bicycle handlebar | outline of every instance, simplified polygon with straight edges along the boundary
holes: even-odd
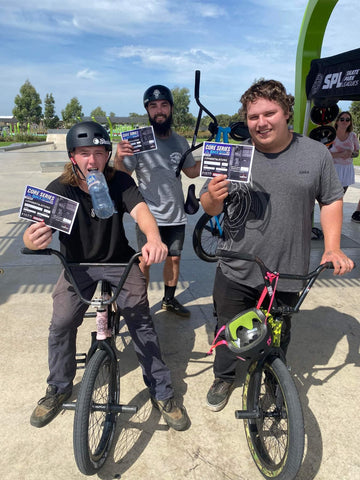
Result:
[[[306,281],[318,276],[323,270],[329,269],[333,269],[334,267],[332,262],[327,262],[320,265],[314,270],[305,275],[293,274],[274,272],[269,269],[260,258],[254,255],[241,252],[234,252],[222,250],[217,250],[215,255],[221,258],[234,258],[246,261],[255,262],[260,268],[262,272],[271,273],[278,273],[279,277],[285,279],[302,280]]]
[[[298,280],[305,282],[305,285],[300,292],[298,301],[294,307],[290,307],[285,305],[276,307],[275,305],[270,311],[276,313],[281,312],[282,314],[287,313],[289,314],[298,312],[302,303],[321,272],[327,269],[333,269],[334,267],[332,262],[328,262],[321,264],[314,270],[305,275],[292,274],[275,272],[269,269],[260,258],[254,255],[240,252],[234,252],[222,250],[217,250],[215,255],[221,258],[234,258],[246,261],[255,262],[259,267],[261,271],[264,283],[264,285],[267,289],[269,296],[273,296],[273,290],[269,278],[269,274],[276,274],[279,279]]]
[[[203,112],[207,113],[213,121],[211,124],[211,131],[210,129],[211,136],[206,141],[211,141],[215,136],[217,132],[218,124],[216,117],[201,103],[200,98],[200,76],[201,74],[199,70],[195,70],[195,76],[194,97],[196,102],[199,107],[199,110],[195,128],[191,145],[189,149],[185,151],[180,160],[178,166],[176,170],[176,176],[179,176],[187,156],[192,152],[199,148],[203,145],[203,142],[197,145],[196,144],[197,137],[200,125],[201,118]]]
[[[21,254],[34,255],[54,255],[59,258],[65,270],[69,277],[70,282],[73,286],[76,293],[79,296],[80,300],[88,305],[92,305],[94,303],[92,299],[87,299],[82,296],[80,289],[72,273],[71,269],[72,267],[95,266],[109,266],[126,267],[120,278],[117,286],[110,299],[99,299],[98,305],[101,306],[110,304],[116,300],[122,288],[133,265],[141,254],[141,252],[136,252],[130,259],[128,263],[78,263],[68,262],[64,256],[60,251],[51,248],[47,248],[40,250],[32,250],[25,247],[21,249]]]

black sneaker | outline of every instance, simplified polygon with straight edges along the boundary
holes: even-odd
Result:
[[[172,312],[180,316],[185,317],[189,317],[190,315],[190,311],[183,306],[174,298],[166,300],[167,299],[163,298],[161,306],[162,309],[168,311]]]
[[[178,431],[183,431],[187,429],[190,425],[190,420],[187,414],[185,407],[180,407],[176,405],[174,398],[171,398],[163,401],[157,400],[151,396],[151,401],[154,407],[158,409],[161,413],[168,426]]]
[[[219,411],[223,409],[227,403],[231,393],[233,389],[233,382],[226,382],[224,379],[216,378],[213,383],[208,392],[207,397],[207,405],[209,409],[215,412]]]
[[[355,211],[352,215],[351,220],[356,223],[360,223],[360,211]]]
[[[45,397],[41,398],[31,416],[30,421],[31,425],[38,428],[45,426],[53,420],[58,414],[61,411],[63,402],[67,400],[71,395],[71,389],[63,393],[57,393],[57,387],[53,385],[49,385],[47,388]]]

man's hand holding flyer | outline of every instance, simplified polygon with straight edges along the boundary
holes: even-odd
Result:
[[[250,145],[209,142],[204,142],[200,175],[202,177],[209,178],[221,174],[226,174],[229,180],[234,181],[248,183],[250,180],[250,176],[254,151],[254,147]]]
[[[75,201],[35,187],[30,186],[26,186],[22,205],[19,213],[19,217],[34,222],[44,221],[45,224],[53,228],[61,231],[65,233],[70,234],[79,204]]]
[[[128,140],[133,147],[133,154],[144,152],[143,151],[153,150],[157,149],[157,145],[152,125],[147,127],[139,128],[121,133],[122,140]]]

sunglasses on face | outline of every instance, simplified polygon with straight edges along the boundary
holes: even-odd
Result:
[[[344,121],[349,122],[352,120],[348,117],[346,118],[343,117],[339,119],[339,121],[344,122]]]

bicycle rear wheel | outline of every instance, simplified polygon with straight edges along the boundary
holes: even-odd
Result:
[[[286,366],[280,358],[275,357],[264,363],[261,368],[255,362],[248,371],[243,391],[243,409],[252,412],[256,410],[259,414],[256,419],[250,419],[244,420],[247,441],[252,456],[258,468],[264,477],[269,479],[290,480],[295,478],[301,466],[304,450],[305,431],[301,404],[295,384]]]
[[[215,254],[217,248],[218,240],[222,235],[223,218],[224,214],[222,213],[216,217],[213,217],[205,213],[199,219],[195,226],[193,234],[193,248],[198,257],[203,260],[209,262],[214,262],[218,260]]]
[[[75,410],[73,440],[75,460],[80,471],[85,475],[93,475],[103,466],[111,446],[116,424],[116,414],[110,411],[110,406],[119,402],[119,384],[117,380],[116,363],[105,350],[97,350],[90,359],[83,377]]]

